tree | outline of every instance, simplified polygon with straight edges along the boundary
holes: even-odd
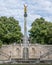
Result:
[[[3,42],[0,40],[0,49],[2,46]]]
[[[8,17],[3,16],[1,17],[0,18],[0,39],[3,43],[7,43],[7,44],[15,42],[19,43],[21,40],[23,35],[22,35],[21,31],[21,27],[19,26],[19,22],[15,19],[12,17],[6,18]]]
[[[40,19],[38,18],[33,22],[31,26],[32,26],[32,27],[29,32],[30,32],[29,37],[31,42],[34,43],[47,44],[52,44],[52,23],[47,21],[43,18],[41,17]]]

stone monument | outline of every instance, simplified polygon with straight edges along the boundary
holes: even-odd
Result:
[[[25,3],[24,8],[24,38],[23,43],[24,47],[23,52],[23,57],[26,61],[28,58],[28,44],[27,31],[27,5]]]

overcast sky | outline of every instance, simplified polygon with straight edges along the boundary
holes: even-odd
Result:
[[[27,6],[28,10],[27,14],[28,13],[27,21],[27,25],[28,31],[31,27],[31,23],[37,18],[44,17],[46,20],[51,21],[52,21],[52,0],[0,0],[0,16],[7,16],[7,17],[11,16],[17,19],[18,21],[19,19],[19,23],[22,28],[22,33],[23,31],[23,29],[24,17],[23,18],[24,12],[23,14],[24,10],[23,12],[24,4],[27,4],[28,8]]]

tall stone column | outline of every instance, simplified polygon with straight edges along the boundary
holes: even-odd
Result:
[[[23,57],[26,61],[28,58],[28,49],[27,46],[28,48],[28,44],[27,33],[27,7],[28,6],[24,5],[24,46],[23,53]]]

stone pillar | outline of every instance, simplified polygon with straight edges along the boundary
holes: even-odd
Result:
[[[23,52],[23,57],[26,61],[28,59],[28,55],[27,57],[28,53],[28,47],[27,49],[28,45],[27,40],[28,42],[27,35],[27,7],[28,6],[24,5],[24,41],[23,39],[24,43],[23,41],[24,45],[23,43],[24,47]]]

